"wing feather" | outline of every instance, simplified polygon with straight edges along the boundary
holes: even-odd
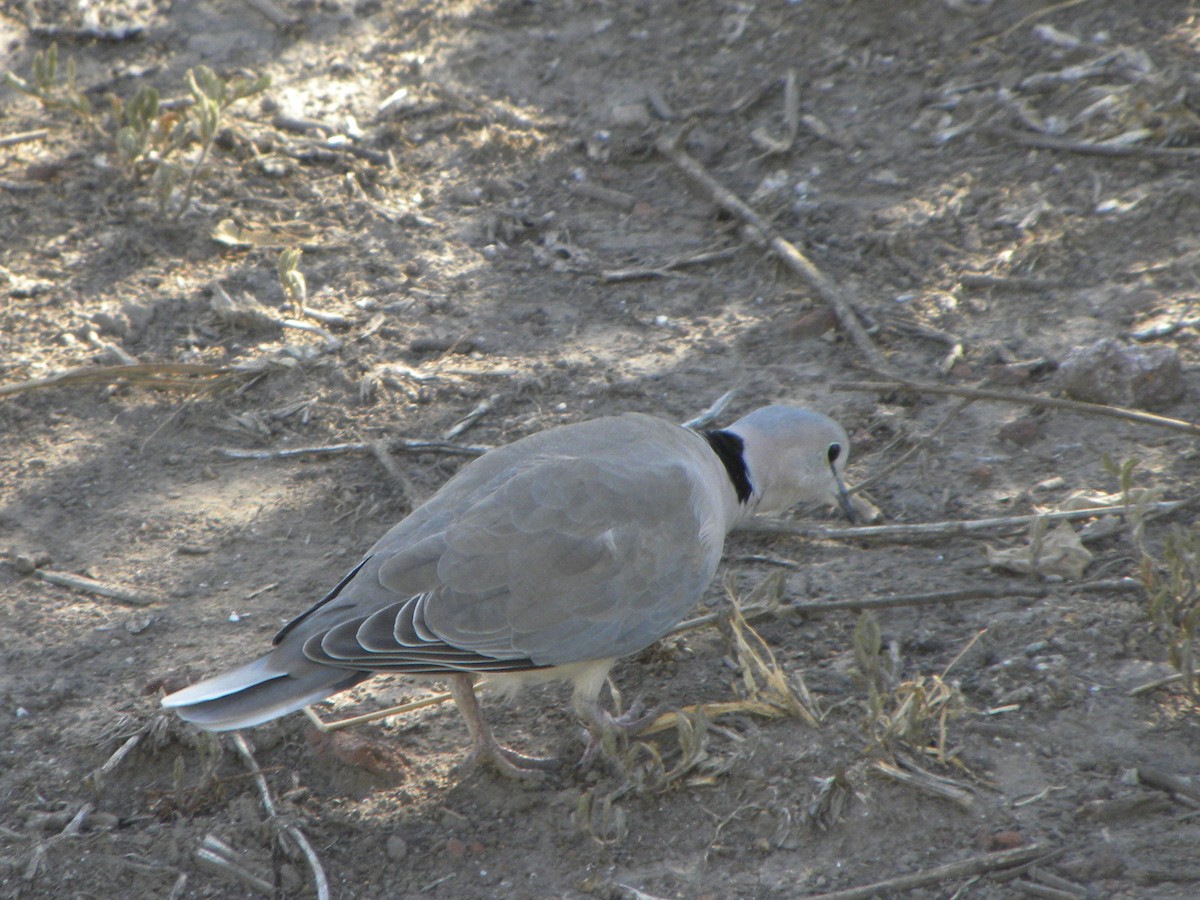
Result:
[[[711,539],[717,515],[703,460],[712,455],[701,438],[648,417],[629,416],[593,428],[590,423],[568,429],[553,430],[488,454],[455,477],[427,504],[383,537],[339,592],[335,603],[315,611],[299,630],[304,656],[315,662],[374,671],[398,671],[538,667],[614,657],[637,651],[663,635],[689,611],[713,576],[722,547]]]

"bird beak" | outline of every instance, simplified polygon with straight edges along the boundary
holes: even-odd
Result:
[[[838,504],[848,520],[852,525],[858,520],[847,489],[841,479],[838,479]]]

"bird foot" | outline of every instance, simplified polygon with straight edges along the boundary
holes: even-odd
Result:
[[[586,770],[594,763],[601,750],[605,750],[607,755],[613,756],[617,746],[617,739],[627,739],[638,734],[656,720],[659,714],[658,708],[647,708],[640,698],[634,701],[628,710],[618,716],[614,716],[606,710],[598,706],[591,711],[590,722],[584,732],[586,747],[578,765],[579,769]]]
[[[493,738],[475,742],[466,761],[467,766],[489,766],[503,775],[510,778],[535,781],[544,779],[547,773],[559,766],[560,760],[555,757],[540,757],[523,754],[501,744]]]

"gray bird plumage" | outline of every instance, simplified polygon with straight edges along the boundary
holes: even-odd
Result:
[[[751,413],[726,430],[700,434],[646,415],[629,414],[550,429],[491,451],[465,467],[429,500],[386,533],[332,592],[281,631],[268,655],[163,698],[183,718],[209,730],[229,730],[259,724],[343,690],[378,672],[453,678],[460,706],[474,706],[473,695],[461,689],[476,672],[513,685],[529,679],[564,678],[575,682],[577,706],[595,723],[600,716],[596,698],[614,659],[645,648],[671,630],[696,603],[716,572],[726,533],[740,520],[758,510],[781,510],[802,501],[848,505],[842,478],[850,444],[842,427],[822,414],[774,405]],[[496,744],[475,709],[463,709],[477,749],[505,770],[516,755]]]

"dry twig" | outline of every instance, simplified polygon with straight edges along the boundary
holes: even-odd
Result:
[[[499,393],[491,395],[483,400],[460,420],[443,433],[442,440],[451,441],[458,437],[473,426],[489,412],[504,396]]]
[[[924,382],[901,380],[881,382],[835,382],[830,385],[830,390],[880,392],[903,391],[964,397],[969,399],[1012,403],[1050,408],[1120,419],[1183,432],[1200,438],[1200,424],[1157,415],[1140,410],[1038,395]]]
[[[970,793],[956,786],[947,779],[940,778],[920,769],[913,770],[903,769],[883,761],[877,761],[871,766],[874,770],[885,776],[940,798],[949,800],[970,811],[974,805],[974,799]]]
[[[1200,147],[1167,147],[1108,142],[1076,141],[1044,134],[997,127],[982,128],[984,134],[1040,149],[1108,157],[1140,157],[1158,159],[1192,160],[1200,157]]]
[[[985,531],[1026,527],[1040,520],[1050,522],[1079,520],[1104,516],[1122,516],[1126,513],[1124,506],[1104,506],[1085,509],[1051,512],[1028,515],[922,523],[834,528],[799,524],[780,519],[757,518],[749,520],[738,526],[736,530],[745,532],[795,536],[815,539],[842,540],[880,539],[887,540],[916,540],[957,536]],[[1164,515],[1192,505],[1200,500],[1200,496],[1183,500],[1148,503],[1145,512],[1151,515]]]
[[[875,346],[840,288],[797,248],[775,232],[771,225],[747,204],[717,181],[701,163],[679,148],[677,140],[664,137],[656,141],[656,147],[661,154],[669,159],[688,176],[707,190],[714,202],[749,225],[789,268],[803,279],[835,313],[842,328],[865,359],[872,371],[895,378],[895,371]]]
[[[53,584],[78,590],[109,598],[128,605],[142,607],[161,602],[159,598],[135,592],[82,576],[38,568],[32,573],[35,577]]]
[[[349,442],[339,444],[265,450],[250,450],[235,448],[219,448],[218,453],[226,458],[259,460],[295,458],[305,456],[338,455],[346,453],[372,452],[372,442]],[[493,448],[481,445],[465,445],[439,440],[418,440],[393,438],[384,440],[387,450],[417,453],[435,453],[464,456],[479,456]]]
[[[682,423],[682,427],[694,430],[699,430],[706,427],[721,416],[739,389],[735,387],[721,395],[710,407],[686,422]]]
[[[223,840],[209,833],[195,853],[198,862],[218,873],[234,877],[265,896],[275,896],[275,886],[269,881],[239,862],[237,852]]]
[[[732,257],[739,251],[735,246],[721,249],[697,253],[689,256],[677,257],[667,260],[658,266],[636,267],[603,271],[600,276],[602,280],[609,283],[636,280],[647,278],[664,278],[673,276],[675,269],[693,265],[699,265]]]
[[[40,140],[48,136],[50,132],[47,128],[34,130],[12,134],[0,137],[0,147],[13,146],[18,144]]]
[[[142,734],[135,734],[130,737],[111,755],[107,761],[91,773],[87,779],[94,789],[98,789],[106,776],[116,769],[125,758],[141,741]]]
[[[1033,860],[1046,852],[1042,845],[1032,845],[1028,847],[983,855],[960,861],[854,888],[810,896],[809,900],[869,900],[874,897],[959,878],[968,877],[1011,868]]]
[[[255,374],[230,367],[188,363],[159,363],[149,364],[94,366],[83,366],[61,371],[45,377],[0,386],[0,397],[11,395],[34,389],[71,384],[99,383],[103,384],[116,383],[130,384],[161,389],[172,389],[198,391],[215,389],[226,383],[229,378],[241,374]]]
[[[1047,597],[1064,589],[1064,585],[1035,585],[1019,583],[880,597],[867,597],[854,600],[797,602],[789,605],[788,609],[803,613],[818,613],[927,605],[935,603],[980,600]],[[1072,585],[1068,589],[1077,593],[1142,591],[1142,584],[1134,578],[1120,578]]]
[[[329,900],[330,889],[328,880],[318,855],[307,838],[297,826],[283,823],[278,819],[274,803],[265,779],[248,745],[240,732],[234,732],[231,736],[235,748],[246,764],[252,774],[260,795],[261,801],[269,820],[275,828],[286,834],[296,843],[306,860],[312,873],[318,900]]]
[[[368,442],[370,451],[398,488],[406,505],[411,509],[416,507],[415,492],[411,481],[390,454],[385,439]]]

